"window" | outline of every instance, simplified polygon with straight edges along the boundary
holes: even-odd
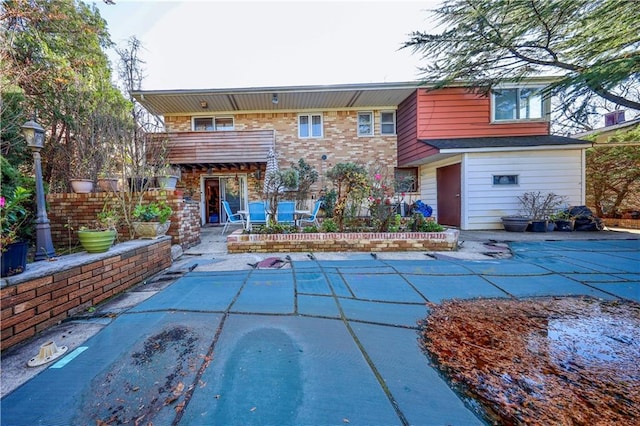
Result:
[[[518,175],[493,175],[493,185],[517,185],[518,183]]]
[[[373,136],[373,112],[358,112],[357,123],[358,127],[357,128],[357,136]]]
[[[506,88],[496,89],[492,92],[493,118],[494,121],[507,120],[516,120],[539,119],[543,117],[543,101],[540,87],[532,87],[528,88]]]
[[[380,133],[383,135],[396,135],[396,125],[395,120],[396,116],[395,112],[391,111],[392,112],[381,112],[381,120]]]
[[[215,130],[217,131],[234,130],[234,124],[233,117],[215,117]]]
[[[322,115],[318,114],[310,114],[306,115],[299,115],[299,138],[318,138],[322,137]]]
[[[413,167],[409,168],[395,168],[395,191],[400,193],[405,192],[416,192],[418,187],[418,167]]]
[[[217,131],[234,130],[234,124],[233,117],[199,117],[193,119],[193,129],[196,131]]]
[[[213,119],[212,117],[208,117],[206,118],[194,118],[193,123],[193,129],[196,131],[212,131],[213,129]]]

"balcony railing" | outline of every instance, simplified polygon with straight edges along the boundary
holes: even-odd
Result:
[[[211,164],[266,163],[269,149],[273,147],[275,142],[275,130],[248,130],[246,131],[219,131],[211,132],[207,131],[169,132],[148,135],[151,142],[163,143],[167,153],[166,160],[172,164]]]

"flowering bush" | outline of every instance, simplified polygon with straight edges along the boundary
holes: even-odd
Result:
[[[21,226],[28,218],[29,212],[25,206],[30,199],[31,195],[30,191],[22,187],[16,187],[13,194],[10,198],[0,197],[0,220],[1,230],[0,247],[3,252],[6,251],[6,246],[15,242],[18,240],[18,233]]]
[[[373,173],[373,181],[370,186],[370,194],[368,198],[369,206],[369,212],[371,217],[372,225],[376,228],[378,232],[383,232],[387,231],[396,213],[398,205],[404,202],[405,192],[397,192],[397,187],[396,182],[391,179],[385,177],[380,173]]]

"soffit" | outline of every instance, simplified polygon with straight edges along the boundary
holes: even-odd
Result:
[[[158,115],[195,114],[203,114],[219,112],[262,111],[270,112],[285,111],[324,110],[354,108],[394,107],[399,104],[418,88],[418,83],[382,83],[367,85],[352,85],[256,88],[242,89],[185,90],[177,91],[140,91],[131,93],[145,108]],[[274,94],[278,97],[278,104],[272,102]],[[206,109],[201,106],[201,102],[206,102]]]

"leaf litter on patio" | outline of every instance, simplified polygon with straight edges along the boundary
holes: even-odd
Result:
[[[640,304],[623,301],[604,301],[591,298],[565,297],[561,298],[539,298],[516,301],[486,299],[467,301],[448,301],[440,305],[431,304],[429,316],[422,323],[421,337],[425,352],[451,383],[489,423],[509,425],[532,424],[602,425],[621,424],[640,424]]]

